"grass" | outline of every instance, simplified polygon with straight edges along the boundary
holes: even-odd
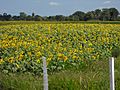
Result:
[[[2,74],[0,77],[1,86],[3,87],[3,90],[42,90],[42,78],[40,77],[35,77],[30,74],[26,73],[28,74],[14,74],[6,75]]]
[[[97,61],[90,63],[87,64],[87,67],[82,70],[73,68],[71,68],[68,70],[67,70],[56,72],[48,76],[49,80],[49,90],[109,90],[109,67],[108,63],[109,63],[107,59],[105,60]],[[34,76],[29,73],[23,74],[12,74],[8,75],[1,73],[0,74],[0,90],[43,90],[43,81],[42,76]],[[115,60],[115,83],[116,89],[114,90],[120,90],[120,57]]]

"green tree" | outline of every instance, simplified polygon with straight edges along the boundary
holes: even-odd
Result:
[[[69,18],[70,21],[79,21],[79,16],[77,15],[70,15]]]
[[[34,20],[37,21],[42,21],[43,20],[41,16],[37,15],[35,15]]]
[[[24,12],[20,12],[20,20],[26,20],[27,14]]]
[[[56,21],[55,16],[50,16],[49,15],[48,20],[52,21]]]
[[[75,20],[74,16],[75,17],[79,17],[80,18],[78,19],[83,21],[85,16],[85,13],[81,11],[77,11],[71,15]]]
[[[12,20],[12,16],[10,14],[4,13],[3,12],[2,20],[4,21],[8,21]]]
[[[107,8],[103,8],[102,10],[100,19],[104,21],[106,21],[110,20],[110,16],[109,9]]]
[[[32,17],[36,16],[35,15],[34,11],[32,14]]]
[[[120,21],[120,15],[118,15],[117,20]]]
[[[26,18],[27,21],[31,21],[35,19],[31,16],[29,14]]]
[[[95,13],[95,17],[98,21],[100,19],[101,11],[100,9],[96,9],[94,12]]]
[[[116,20],[117,20],[118,14],[119,16],[119,11],[115,8],[110,8],[109,11],[110,16],[110,20],[113,20],[111,21]]]
[[[95,20],[95,12],[94,11],[90,11],[91,18],[94,20]]]
[[[86,20],[91,20],[92,18],[91,12],[87,12],[85,15]]]
[[[55,17],[56,21],[64,21],[65,19],[66,18],[62,15],[56,15]]]

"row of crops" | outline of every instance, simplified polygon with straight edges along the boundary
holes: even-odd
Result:
[[[50,24],[51,23],[45,24],[40,23],[38,24],[30,24],[8,25],[4,25],[0,26],[0,69],[1,71],[6,73],[13,72],[31,72],[35,74],[42,74],[42,62],[41,57],[44,56],[47,58],[48,71],[52,72],[58,70],[60,70],[68,68],[75,66],[76,67],[80,67],[85,66],[85,62],[89,62],[93,61],[100,60],[107,58],[112,55],[111,54],[111,50],[115,47],[119,47],[120,45],[120,24],[71,24],[73,23],[65,24],[56,23]]]
[[[120,24],[120,21],[58,21],[60,22],[56,21],[0,21],[0,25],[17,25],[22,24],[20,25],[25,24],[60,24],[58,23],[66,24],[70,24],[68,23],[75,24],[80,24],[78,23],[85,24]]]

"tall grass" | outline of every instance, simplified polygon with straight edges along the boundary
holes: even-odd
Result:
[[[109,62],[106,58],[105,60],[97,61],[95,61],[91,63],[87,63],[87,67],[83,68],[82,70],[78,68],[71,68],[63,71],[57,72],[53,72],[55,73],[51,74],[48,76],[49,80],[49,90],[109,90],[109,66],[108,64]],[[11,74],[7,75],[2,73],[0,73],[0,90],[43,90],[43,81],[42,76],[34,76],[29,73],[23,74]],[[115,84],[116,90],[120,90],[120,57],[115,60]]]

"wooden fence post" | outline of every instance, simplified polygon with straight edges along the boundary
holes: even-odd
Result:
[[[44,90],[48,90],[48,78],[47,71],[46,58],[44,57],[42,57],[43,63],[43,78],[44,86]]]
[[[109,65],[110,77],[110,90],[115,90],[115,82],[114,77],[115,79],[114,74],[114,57],[111,57],[109,60]]]

